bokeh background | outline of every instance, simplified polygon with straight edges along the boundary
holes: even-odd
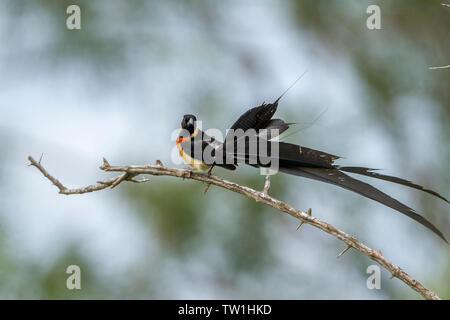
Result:
[[[202,183],[166,177],[154,177],[146,184],[121,184],[117,189],[64,197],[34,167],[28,167],[27,155],[43,156],[42,164],[68,187],[86,186],[111,175],[98,170],[103,155],[113,164],[149,164],[158,159],[170,166],[174,143],[170,134],[178,127],[183,114],[196,113],[206,127],[226,129],[243,111],[264,101],[272,101],[307,69],[307,75],[282,99],[277,116],[299,123],[285,140],[346,157],[339,163],[387,169],[383,172],[410,179],[449,196],[450,164],[450,69],[428,70],[432,67],[450,64],[450,9],[440,5],[440,1],[118,1],[42,1],[1,0],[0,17],[0,298],[78,299],[82,298],[261,299],[420,299],[419,295],[382,269],[381,290],[366,289],[366,268],[374,262],[352,249],[339,259],[335,257],[346,245],[307,224],[296,232],[297,220],[241,196],[212,186],[204,197]],[[334,186],[280,174],[272,179],[271,194],[302,210],[312,207],[313,214],[382,251],[384,255],[444,298],[450,298],[450,247],[420,225],[388,208]],[[426,216],[450,238],[449,205],[435,197],[386,182],[370,181]],[[243,168],[232,174],[219,168],[214,174],[261,190],[264,180],[257,170]],[[66,267],[73,264],[81,266],[82,290],[66,290]],[[366,7],[371,4],[380,5],[382,30],[366,29]],[[71,3],[81,6],[81,30],[66,29],[66,9]]]

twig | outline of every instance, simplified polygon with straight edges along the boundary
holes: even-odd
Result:
[[[440,69],[445,69],[450,68],[450,65],[447,65],[445,66],[431,67],[427,68],[431,70]]]
[[[203,192],[203,195],[206,195],[206,193],[208,190],[211,184],[209,183],[208,182]]]
[[[270,175],[268,173],[265,178],[265,185],[264,183],[263,193],[267,196],[270,189],[271,183],[270,179]]]
[[[446,69],[450,68],[450,65],[448,65],[444,66],[430,67],[427,69],[431,70],[442,69]],[[440,4],[443,6],[450,7],[450,4],[442,3]]]
[[[138,180],[132,178],[135,176],[138,174],[134,174],[133,176],[124,177],[125,173],[119,176],[114,177],[103,181],[97,181],[97,185],[91,185],[82,188],[70,189],[66,187],[57,179],[48,173],[43,167],[40,162],[29,156],[30,165],[35,167],[49,180],[59,189],[59,193],[67,195],[76,194],[82,194],[101,190],[111,186],[112,189],[121,182],[125,180],[138,183],[145,182],[149,179],[144,179]],[[104,158],[104,162],[101,168],[109,166],[108,162]]]
[[[30,165],[34,166],[49,180],[58,188],[60,193],[68,195],[71,194],[80,194],[104,189],[120,179],[116,185],[128,179],[122,178],[124,172],[134,176],[141,174],[147,174],[157,176],[170,176],[191,179],[211,184],[243,195],[249,198],[267,205],[286,213],[331,235],[357,250],[382,266],[394,276],[398,278],[426,299],[431,299],[436,300],[440,299],[434,292],[427,289],[421,283],[410,276],[399,267],[395,265],[382,255],[381,251],[372,249],[353,237],[325,222],[313,217],[309,214],[293,207],[286,203],[254,189],[221,179],[215,176],[188,170],[165,167],[160,162],[154,165],[140,166],[110,166],[106,159],[100,169],[109,172],[120,172],[123,174],[101,182],[96,185],[75,189],[68,189],[60,182],[46,171],[41,164],[29,156]]]
[[[338,254],[337,258],[338,258],[340,257],[352,247],[351,245],[347,245],[345,249]]]

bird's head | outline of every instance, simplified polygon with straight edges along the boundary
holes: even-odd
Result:
[[[184,115],[182,120],[181,123],[181,129],[183,129],[187,131],[191,136],[194,134],[196,127],[196,122],[197,120],[195,116],[190,114],[186,114],[188,115]]]

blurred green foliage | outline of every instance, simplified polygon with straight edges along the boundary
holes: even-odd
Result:
[[[195,182],[155,177],[151,177],[151,182],[147,184],[121,186],[121,197],[132,208],[137,220],[157,242],[158,251],[149,254],[144,252],[143,266],[125,272],[127,277],[117,281],[115,287],[93,271],[93,263],[85,259],[76,246],[70,247],[54,261],[44,267],[28,261],[18,261],[0,239],[0,282],[9,286],[0,291],[4,298],[41,298],[46,299],[111,298],[117,297],[138,298],[168,297],[158,272],[174,260],[181,265],[190,263],[193,256],[205,257],[202,252],[209,246],[219,255],[223,264],[219,267],[212,261],[203,261],[208,268],[217,268],[214,281],[220,286],[232,285],[242,275],[262,275],[276,265],[271,240],[277,236],[269,232],[271,225],[291,219],[274,214],[275,210],[238,195],[211,187],[207,194],[203,195],[204,184]],[[439,6],[439,1],[322,1],[291,1],[283,4],[297,31],[309,34],[333,55],[349,57],[357,73],[367,99],[362,107],[390,136],[393,142],[405,154],[409,152],[402,144],[404,120],[396,109],[398,96],[409,93],[425,96],[434,101],[441,121],[437,126],[442,135],[448,138],[448,126],[450,115],[449,71],[429,71],[428,66],[450,64],[448,33],[450,29],[450,11]],[[136,67],[125,53],[135,46],[137,50],[144,50],[148,60],[156,64],[180,50],[164,32],[167,12],[183,12],[197,28],[198,34],[207,45],[213,42],[242,63],[242,68],[252,75],[257,75],[256,58],[225,41],[221,37],[216,15],[223,4],[207,1],[114,1],[114,13],[105,1],[9,1],[5,9],[12,18],[8,27],[14,34],[16,25],[25,24],[31,13],[37,15],[52,33],[47,47],[41,52],[19,51],[14,59],[32,59],[48,68],[61,68],[66,64],[79,64],[97,76],[96,81],[113,81],[117,85],[133,76]],[[222,108],[218,93],[206,85],[200,89],[193,86],[194,95],[187,103],[194,110],[209,119],[226,114],[226,108]],[[88,283],[81,292],[70,292],[65,287],[65,267],[73,262],[81,266]],[[65,25],[65,10],[69,4],[79,4],[83,9],[82,32],[71,32],[59,26]],[[220,176],[260,190],[264,182],[260,175],[244,170],[237,176],[221,170]],[[370,4],[378,4],[382,10],[382,31],[367,33],[365,8]],[[438,276],[429,275],[443,297],[450,297],[450,259]],[[282,198],[289,190],[288,178],[276,175],[272,180],[271,195]],[[433,200],[422,195],[422,205],[435,220],[449,212],[440,211]],[[385,292],[393,298],[417,298],[416,294],[388,285]],[[145,24],[147,20],[157,21],[159,28],[148,30]],[[364,258],[352,256],[354,262],[365,265]],[[230,217],[232,223],[224,224],[219,215]],[[264,297],[263,293],[248,290],[253,297]],[[450,163],[450,152],[447,147],[445,163]],[[426,174],[419,172],[418,176],[428,183]],[[448,183],[450,173],[446,172],[442,177]],[[448,234],[449,228],[443,225],[444,233]],[[20,34],[17,30],[16,41],[20,42]],[[190,270],[185,270],[187,278]]]

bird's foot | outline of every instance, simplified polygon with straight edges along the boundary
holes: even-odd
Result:
[[[190,178],[192,173],[194,172],[192,168],[193,167],[188,166],[183,169],[184,170],[183,177],[182,176],[183,180],[187,177],[188,178]]]

